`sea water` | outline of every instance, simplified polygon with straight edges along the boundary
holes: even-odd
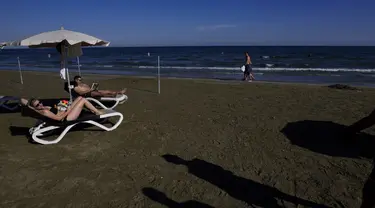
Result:
[[[375,86],[375,47],[317,46],[247,46],[201,47],[131,47],[83,48],[83,55],[79,58],[81,73],[118,74],[133,76],[157,76],[157,56],[160,56],[161,77],[200,78],[234,80],[241,80],[243,75],[240,69],[245,60],[244,52],[248,52],[251,57],[253,65],[253,70],[256,80],[266,81],[312,83],[323,83],[328,84],[337,83],[359,85]],[[0,69],[11,70],[18,70],[17,57],[20,58],[22,70],[51,71],[58,73],[60,56],[56,49],[12,49],[4,48],[0,53]],[[77,58],[70,58],[68,67],[71,72],[78,70]]]

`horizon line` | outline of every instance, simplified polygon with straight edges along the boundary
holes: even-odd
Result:
[[[135,46],[111,46],[111,45],[106,47],[104,46],[86,46],[81,48],[151,48],[172,47],[375,47],[375,45],[370,44],[368,45],[154,45],[146,46],[148,45],[141,46],[143,45]],[[5,46],[4,48],[0,50],[13,49],[49,49],[47,48],[30,48],[26,46]]]

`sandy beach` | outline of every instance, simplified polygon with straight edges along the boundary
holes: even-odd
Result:
[[[335,207],[359,208],[363,201],[363,190],[372,197],[374,187],[370,182],[365,186],[373,167],[375,140],[375,128],[369,128],[358,136],[356,142],[350,144],[337,137],[342,129],[370,113],[375,106],[375,89],[363,88],[356,90],[338,90],[319,85],[288,84],[203,80],[163,79],[161,83],[161,95],[157,94],[157,79],[119,76],[83,75],[85,83],[100,82],[100,89],[120,89],[127,87],[129,100],[115,109],[124,115],[124,121],[116,130],[109,132],[99,131],[94,127],[68,133],[62,141],[55,145],[38,145],[27,142],[27,130],[35,124],[35,119],[21,116],[19,112],[14,113],[2,112],[0,119],[1,128],[0,157],[0,207],[7,207],[226,207]],[[58,73],[23,72],[24,84],[20,84],[18,72],[0,71],[1,95],[46,98],[68,98]]]

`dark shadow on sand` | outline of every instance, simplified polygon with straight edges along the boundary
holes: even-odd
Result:
[[[331,156],[335,156],[353,158],[365,157],[366,158],[373,158],[375,154],[375,136],[364,133],[359,133],[356,137],[354,141],[349,141],[345,140],[345,129],[347,126],[328,121],[323,121],[303,120],[305,121],[300,121],[288,123],[281,131],[291,142],[291,143],[315,152]]]
[[[345,130],[347,126],[328,121],[319,121],[306,120],[289,123],[280,131],[291,141],[291,143],[310,150],[319,153],[331,156],[335,156],[353,158],[365,157],[366,158],[373,159],[373,168],[371,173],[364,186],[362,193],[363,198],[361,208],[375,208],[375,158],[374,160],[375,152],[375,136],[361,132],[355,136],[354,140],[350,141],[345,140]]]
[[[300,205],[308,207],[327,207],[327,206],[319,204],[293,196],[284,193],[275,188],[267,186],[251,180],[234,175],[231,171],[226,170],[219,166],[200,159],[194,159],[190,161],[187,161],[175,155],[163,155],[162,157],[169,162],[178,165],[185,165],[188,169],[189,173],[214,185],[226,192],[232,197],[245,202],[250,205],[255,205],[263,207],[283,207],[277,203],[277,199],[282,200],[283,203],[287,201],[296,205]]]
[[[373,167],[372,171],[369,176],[364,186],[362,193],[362,203],[361,208],[375,208],[375,158],[373,161]]]
[[[164,205],[169,208],[214,208],[214,207],[207,204],[202,203],[194,200],[191,200],[179,203],[167,197],[166,194],[163,193],[153,188],[152,188],[147,187],[142,189],[143,194],[152,200],[159,203]]]
[[[29,129],[31,128],[26,127],[10,126],[9,129],[11,136],[25,136],[29,143],[34,144],[39,144],[35,142],[32,139],[30,134],[29,133]]]

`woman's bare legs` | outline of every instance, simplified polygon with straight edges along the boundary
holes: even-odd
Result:
[[[79,116],[83,108],[84,107],[88,108],[90,111],[98,115],[102,114],[102,112],[96,108],[88,101],[84,98],[83,97],[79,97],[72,103],[70,112],[69,113],[66,118],[68,121],[77,119]]]
[[[112,96],[114,97],[117,93],[118,92],[107,90],[99,90],[97,91],[92,91],[91,94],[95,96],[108,97],[112,97]]]
[[[70,106],[70,108],[72,108],[76,105],[81,101],[83,97],[80,96],[78,97],[74,100]]]
[[[252,72],[250,74],[250,80],[255,80],[255,78]]]

